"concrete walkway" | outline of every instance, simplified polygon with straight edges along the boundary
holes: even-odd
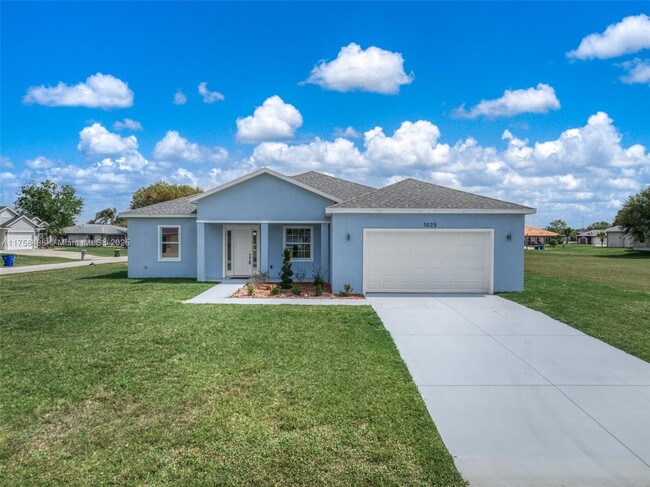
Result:
[[[86,256],[86,260],[82,261],[77,257],[76,260],[69,262],[46,264],[30,265],[26,266],[0,267],[0,276],[26,273],[50,270],[54,270],[68,268],[89,266],[92,262],[96,265],[116,263],[123,262],[127,262],[128,258],[126,257],[93,257]]]
[[[649,486],[650,480],[650,364],[625,353],[542,314],[496,296],[370,296],[366,297],[391,334],[459,470],[471,486]]]
[[[220,304],[259,305],[338,305],[357,306],[370,304],[364,299],[310,299],[262,298],[231,298],[230,296],[245,284],[248,280],[239,280],[231,279],[218,284],[197,296],[187,301],[188,304]]]

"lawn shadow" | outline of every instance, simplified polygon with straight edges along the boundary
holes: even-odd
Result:
[[[122,270],[120,271],[115,271],[97,275],[80,277],[79,280],[123,280],[130,284],[166,283],[180,284],[185,283],[191,283],[195,284],[197,283],[196,279],[190,278],[129,278],[127,270]]]
[[[593,257],[611,259],[650,259],[650,251],[640,251],[630,250],[623,254],[611,255],[598,254],[592,255]]]

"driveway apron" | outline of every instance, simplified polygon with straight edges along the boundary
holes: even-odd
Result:
[[[392,336],[458,469],[472,486],[650,486],[650,364],[623,352],[543,314],[496,296],[480,295],[368,295],[367,298]]]

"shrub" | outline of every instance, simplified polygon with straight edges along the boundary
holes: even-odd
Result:
[[[255,292],[255,287],[253,283],[249,282],[245,285],[246,294],[250,296],[253,296]]]
[[[289,248],[285,248],[283,252],[283,262],[280,274],[281,286],[284,289],[288,289],[292,287],[293,281],[292,277],[293,275],[291,260],[291,251]]]
[[[314,265],[312,273],[313,282],[315,286],[320,284],[321,288],[324,283],[324,279],[323,274],[320,267],[315,267]]]
[[[316,296],[321,296],[323,293],[323,288],[322,283],[316,283],[314,287],[314,292]]]
[[[300,295],[301,293],[301,289],[299,285],[298,284],[294,284],[291,289],[291,292],[295,295]]]
[[[305,275],[305,271],[302,269],[295,271],[295,280],[300,283],[304,281]]]
[[[256,285],[260,285],[269,281],[269,273],[267,272],[257,272],[253,277],[253,281]]]
[[[557,246],[557,240],[553,238],[552,238],[550,239],[549,240],[547,244],[551,247],[554,248]]]
[[[270,295],[276,296],[276,295],[280,294],[280,288],[277,286],[273,286],[270,291]]]
[[[351,294],[352,294],[353,289],[351,285],[348,283],[347,283],[343,285],[343,288],[340,294],[344,296],[348,296]]]

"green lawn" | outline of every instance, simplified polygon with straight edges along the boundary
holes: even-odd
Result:
[[[21,266],[37,265],[42,264],[51,264],[65,262],[70,262],[70,259],[55,257],[40,256],[24,255],[20,255],[12,254],[16,256],[14,262],[14,266],[18,267]],[[12,252],[11,251],[0,254],[0,256],[10,254],[11,256]],[[0,259],[0,267],[4,264]]]
[[[0,333],[0,485],[358,485],[459,485],[463,484],[388,333],[370,307],[187,305],[181,303],[211,286],[191,280],[127,280],[124,263],[99,266],[1,277],[3,293]]]
[[[570,245],[564,248],[559,247],[542,251],[525,251],[525,290],[520,293],[506,293],[502,296],[544,313],[640,358],[650,362],[650,252],[640,252],[624,249],[612,249],[582,245]]]
[[[56,247],[55,250],[59,250],[64,251],[80,253],[84,249],[90,255],[101,257],[114,257],[114,250],[118,247],[98,247],[94,246],[84,247],[69,247],[64,246],[60,247]],[[120,248],[121,256],[128,256],[128,248]]]

